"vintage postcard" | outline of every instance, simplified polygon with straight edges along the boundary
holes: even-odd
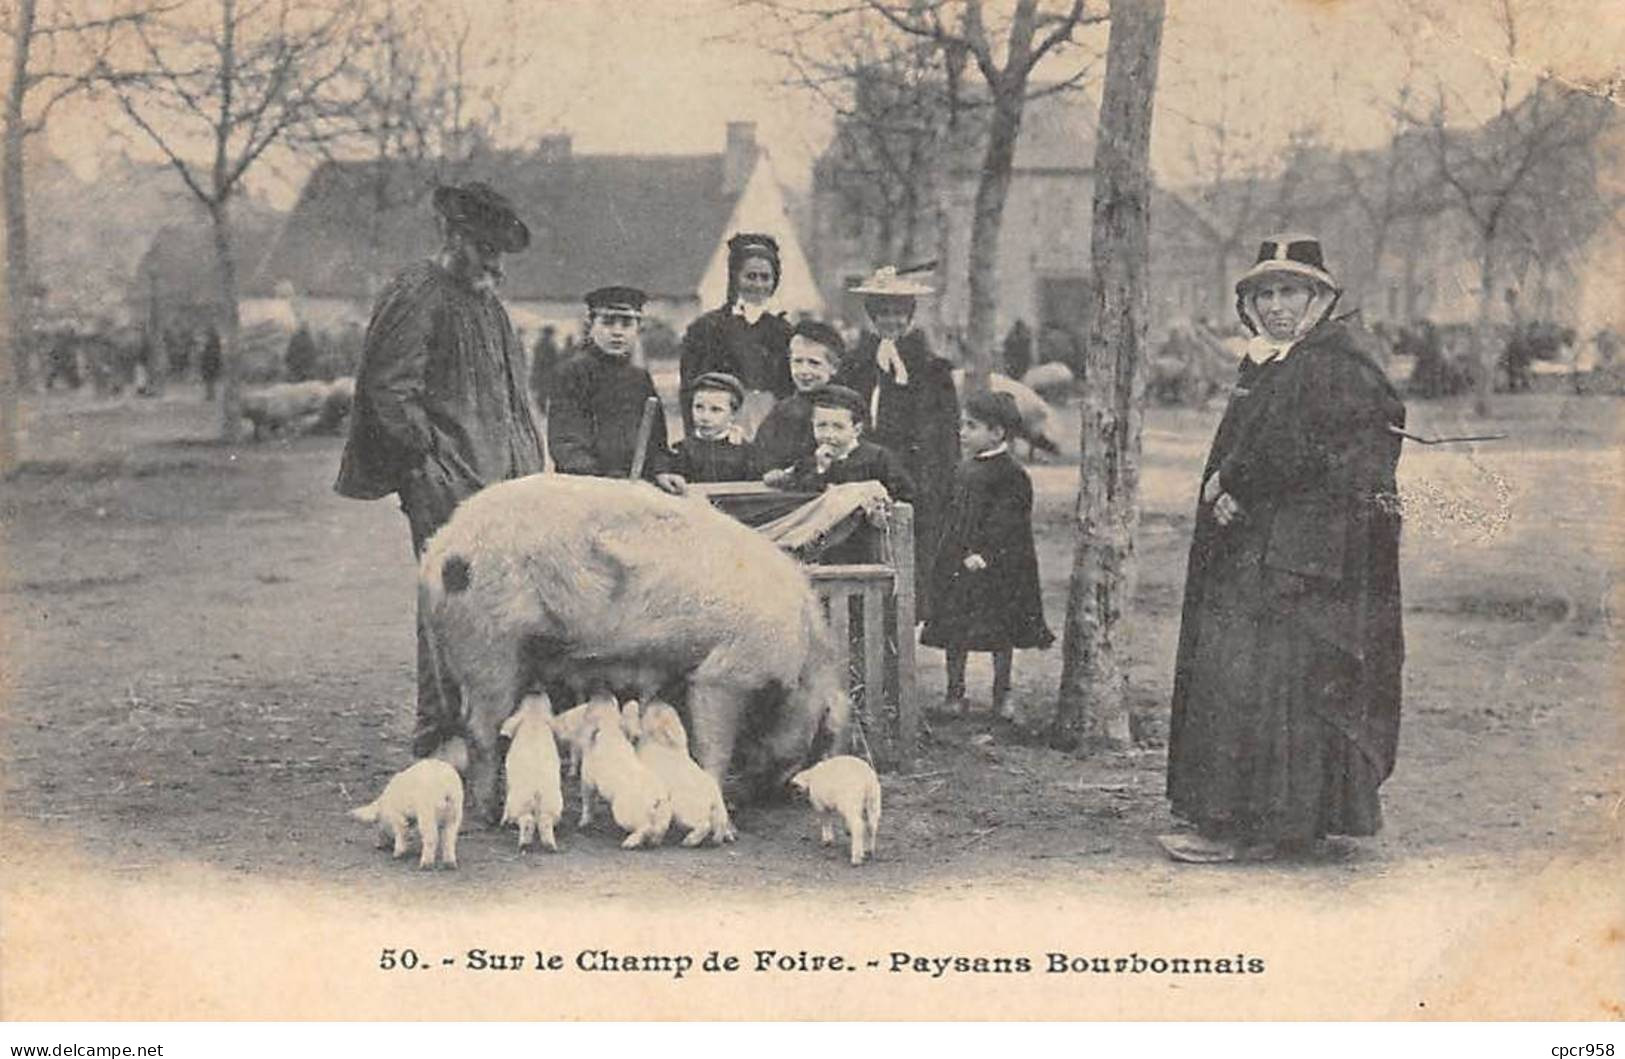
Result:
[[[693,0],[566,2],[7,0],[11,71],[4,152],[7,360],[0,364],[0,1015],[9,1020],[1616,1020],[1621,1015],[1621,614],[1625,376],[1625,14],[1607,1],[1098,0]]]

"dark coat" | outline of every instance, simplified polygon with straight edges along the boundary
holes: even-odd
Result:
[[[1240,519],[1223,528],[1199,499],[1190,555],[1173,692],[1167,787],[1176,813],[1197,823],[1238,826],[1271,838],[1305,839],[1328,833],[1371,834],[1381,825],[1376,788],[1393,770],[1398,738],[1403,647],[1398,559],[1399,529],[1395,476],[1400,444],[1387,427],[1404,424],[1404,405],[1347,321],[1328,321],[1295,344],[1285,358],[1257,367],[1247,360],[1213,443],[1202,480],[1215,473],[1242,510]]]
[[[349,435],[335,488],[342,495],[369,500],[399,491],[408,476],[429,465],[459,478],[461,496],[491,482],[542,471],[544,464],[543,445],[524,394],[524,359],[505,309],[494,294],[474,290],[431,260],[403,269],[380,296],[368,328],[358,375]]]
[[[794,465],[790,480],[784,487],[788,492],[820,492],[831,485],[875,480],[883,485],[894,501],[913,503],[917,495],[916,486],[900,458],[887,448],[866,440],[860,440],[855,448],[843,459],[833,461],[824,473],[817,472],[814,456],[809,454]]]
[[[680,406],[686,434],[692,431],[692,386],[699,377],[708,372],[725,372],[737,378],[747,391],[758,390],[770,392],[778,399],[795,393],[789,370],[788,353],[792,327],[784,316],[765,313],[753,325],[725,306],[703,314],[691,323],[682,338],[680,360]]]
[[[548,442],[559,473],[625,478],[632,468],[636,435],[647,398],[658,396],[648,372],[623,357],[611,356],[589,342],[558,369],[549,405]],[[659,407],[648,441],[644,478],[668,471],[671,463],[664,409]]]
[[[923,334],[916,330],[905,334],[896,345],[908,375],[908,386],[897,386],[889,374],[880,372],[874,360],[880,337],[866,331],[844,361],[834,381],[858,392],[869,406],[876,387],[880,387],[879,412],[867,438],[899,455],[914,484],[916,570],[931,571],[943,513],[959,458],[959,406],[950,363],[932,353]],[[922,621],[931,615],[932,600],[921,576],[918,614]]]
[[[964,460],[957,470],[929,583],[936,605],[920,636],[922,644],[976,651],[1048,647],[1055,639],[1044,618],[1032,524],[1033,490],[1028,474],[1007,451],[993,456]],[[963,561],[972,554],[980,555],[988,565],[980,571],[967,570]]]
[[[796,393],[776,403],[758,427],[754,441],[760,463],[764,470],[791,467],[803,458],[811,455],[816,446],[811,424],[812,408],[810,400],[804,394]]]
[[[751,481],[759,478],[763,471],[759,466],[756,448],[750,443],[734,443],[724,440],[689,436],[674,444],[672,470],[691,482],[720,482]]]

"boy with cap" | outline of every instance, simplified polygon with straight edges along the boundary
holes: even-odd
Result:
[[[812,407],[811,422],[817,448],[788,470],[771,470],[763,476],[764,484],[793,491],[820,492],[830,485],[873,480],[879,482],[895,501],[912,502],[914,498],[914,483],[898,457],[888,449],[862,438],[865,421],[863,398],[854,391],[839,385],[826,385],[807,395]]]
[[[758,428],[754,440],[758,456],[763,468],[787,468],[814,451],[817,445],[811,429],[812,404],[808,395],[831,381],[841,362],[845,348],[839,333],[830,325],[817,321],[805,320],[798,323],[789,341],[788,360],[790,376],[796,392],[776,403]]]
[[[749,442],[737,440],[738,432],[735,421],[745,397],[744,387],[732,374],[711,371],[694,380],[690,405],[693,428],[673,449],[673,470],[689,482],[745,481],[754,479],[758,473],[755,447]]]
[[[645,294],[637,288],[619,285],[599,288],[586,295],[588,339],[584,346],[558,370],[549,407],[548,441],[558,473],[626,478],[634,466],[637,434],[646,406],[654,409],[652,428],[647,439],[642,476],[669,493],[682,494],[685,480],[672,469],[665,417],[648,371],[632,363],[631,356],[640,331]],[[657,398],[651,407],[647,399]]]
[[[1054,642],[1043,613],[1031,517],[1033,497],[1030,477],[1009,452],[1007,441],[1022,423],[1012,395],[984,390],[973,393],[965,400],[960,432],[964,459],[957,468],[929,580],[936,606],[922,629],[921,643],[946,650],[947,686],[944,709],[952,714],[965,711],[965,667],[969,651],[991,651],[994,663],[992,706],[997,717],[1014,718],[1008,701],[1014,648],[1044,648]]]

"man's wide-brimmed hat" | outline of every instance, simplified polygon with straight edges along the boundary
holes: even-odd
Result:
[[[1266,237],[1261,243],[1256,261],[1238,280],[1235,287],[1238,295],[1260,277],[1273,273],[1285,273],[1308,278],[1334,291],[1340,289],[1326,268],[1320,239],[1312,235],[1297,233],[1282,233]]]
[[[910,298],[934,293],[932,288],[914,280],[901,276],[895,266],[884,266],[879,268],[859,285],[849,289],[851,293],[872,297],[893,297]]]
[[[474,238],[504,253],[514,253],[527,249],[531,237],[529,229],[519,218],[511,201],[484,182],[472,181],[461,185],[444,185],[436,187],[433,193],[433,207],[453,226],[466,232]]]

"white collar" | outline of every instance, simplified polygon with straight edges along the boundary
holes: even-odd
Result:
[[[764,316],[774,314],[774,299],[770,297],[766,301],[753,305],[740,301],[735,301],[730,307],[731,314],[742,317],[749,325],[754,325]]]
[[[975,459],[989,459],[1008,452],[1008,442],[1002,441],[996,445],[975,455]]]

